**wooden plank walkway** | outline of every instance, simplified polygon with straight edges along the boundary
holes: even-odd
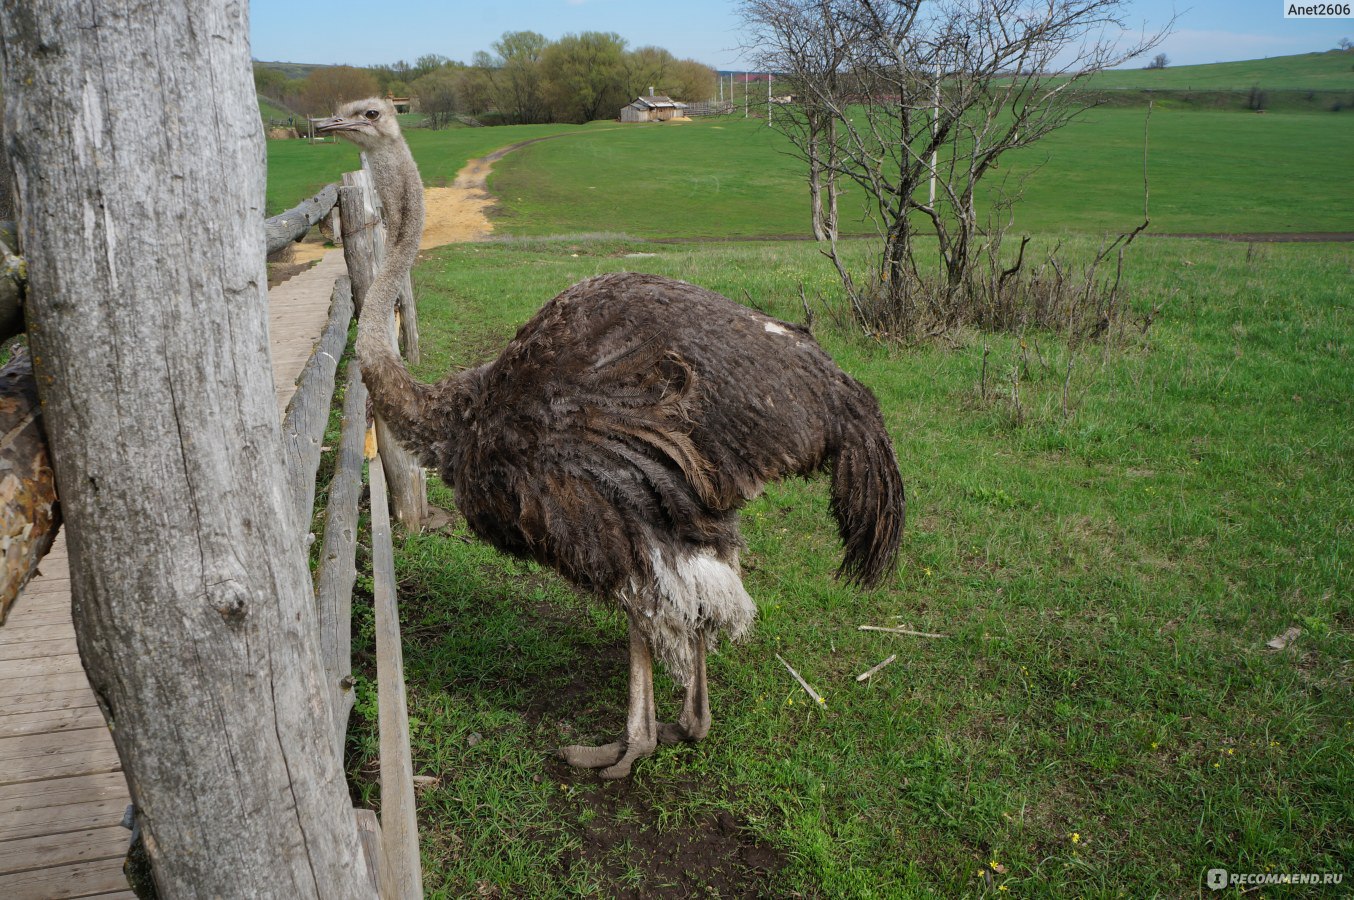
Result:
[[[130,800],[118,757],[79,660],[71,616],[70,571],[63,534],[41,565],[41,575],[27,586],[0,632],[0,896],[7,900],[60,900],[85,897],[133,898],[120,869],[130,833],[119,824]],[[334,280],[345,272],[342,250],[328,252],[317,266],[270,291],[270,337],[279,413],[284,411],[307,359],[325,327]]]

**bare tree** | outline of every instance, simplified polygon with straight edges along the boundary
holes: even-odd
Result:
[[[1125,39],[1127,0],[895,0],[771,0],[744,4],[744,19],[760,43],[773,34],[782,59],[811,61],[795,68],[794,87],[801,92],[800,135],[791,139],[808,162],[861,187],[884,245],[871,284],[893,304],[907,301],[906,294],[927,278],[915,252],[919,228],[937,238],[940,263],[940,290],[959,290],[971,274],[980,222],[976,190],[1007,152],[1030,146],[1097,102],[1079,87],[1088,76],[1147,52],[1165,36],[1165,31]],[[812,153],[811,120],[821,113],[835,128],[830,154]],[[828,248],[854,301],[859,298],[834,245]],[[793,115],[778,119],[789,132],[798,125]]]
[[[0,4],[0,51],[7,141],[16,170],[20,237],[28,262],[29,332],[69,541],[73,613],[80,654],[113,736],[139,814],[160,897],[372,898],[343,771],[336,753],[303,538],[283,475],[283,445],[268,352],[263,236],[264,147],[249,66],[247,6],[226,0],[158,4],[153,12],[128,1],[24,0]]]
[[[811,226],[816,241],[835,241],[837,232],[839,149],[836,109],[847,109],[851,98],[844,92],[850,81],[846,70],[850,44],[858,38],[854,23],[837,19],[834,0],[745,0],[741,8],[744,19],[753,29],[751,48],[759,68],[779,74],[788,84],[792,102],[772,107],[768,113],[806,161],[810,199]]]
[[[1149,70],[1162,70],[1168,67],[1169,63],[1169,57],[1164,53],[1158,53],[1152,59],[1145,68]]]
[[[413,82],[410,89],[419,102],[419,109],[424,115],[428,126],[435,130],[447,126],[456,113],[459,105],[457,91],[461,74],[458,70],[449,67],[445,67],[422,76]]]
[[[331,115],[337,107],[346,102],[374,95],[379,89],[377,80],[368,70],[349,66],[333,66],[313,70],[304,80],[300,88],[298,102],[302,111],[309,116]]]

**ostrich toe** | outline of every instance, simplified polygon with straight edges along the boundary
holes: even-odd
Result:
[[[577,768],[603,768],[615,765],[625,753],[626,745],[622,740],[599,746],[577,745],[566,746],[560,749],[560,756],[571,766]]]
[[[651,652],[641,632],[632,622],[629,631],[630,655],[629,704],[625,733],[619,741],[599,746],[573,745],[561,749],[560,754],[570,765],[581,768],[600,768],[599,776],[605,779],[618,779],[629,775],[634,762],[652,754],[658,743],[658,729],[653,691]]]

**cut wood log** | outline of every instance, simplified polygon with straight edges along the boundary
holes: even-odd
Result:
[[[328,184],[319,193],[285,212],[265,220],[264,226],[266,239],[266,255],[270,255],[292,243],[303,238],[310,228],[330,213],[338,200],[338,184]]]
[[[341,276],[334,285],[327,324],[298,380],[297,389],[288,405],[282,424],[287,482],[291,492],[299,534],[307,535],[313,514],[316,474],[318,470],[324,433],[328,423],[338,362],[346,346],[353,308],[349,279]]]
[[[10,608],[33,575],[55,539],[61,523],[54,472],[43,422],[31,360],[27,352],[19,347],[10,361],[0,372],[0,567],[0,626],[4,623]]]
[[[391,900],[417,900],[423,896],[408,718],[398,614],[392,540],[385,481],[379,452],[368,469],[371,491],[371,530],[378,693],[381,799],[382,862],[381,871],[382,897]]]
[[[355,359],[348,366],[341,433],[334,474],[330,482],[323,538],[315,590],[322,654],[334,712],[335,752],[342,758],[348,719],[354,700],[351,682],[351,604],[356,575],[355,559],[366,430],[367,392]]]

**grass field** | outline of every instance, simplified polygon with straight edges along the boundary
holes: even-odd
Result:
[[[549,755],[561,743],[608,736],[620,727],[625,692],[623,623],[615,612],[579,598],[547,571],[499,556],[464,533],[405,536],[398,552],[416,772],[439,779],[419,797],[428,896],[795,896],[828,897],[1196,895],[1209,867],[1258,872],[1346,872],[1354,851],[1354,713],[1349,509],[1354,505],[1350,279],[1354,255],[1348,245],[1249,247],[1233,243],[1144,241],[1132,253],[1128,287],[1139,309],[1164,303],[1161,321],[1116,349],[1088,347],[1076,352],[1066,418],[1061,395],[1069,348],[1046,335],[958,335],[956,347],[888,348],[818,325],[823,345],[880,397],[908,485],[910,516],[897,579],[863,596],[831,581],[839,557],[823,482],[778,484],[744,511],[746,581],[760,611],[753,638],[712,658],[715,731],[697,748],[663,748],[627,782],[604,784],[566,769]],[[417,267],[426,378],[486,359],[548,295],[589,274],[635,267],[689,279],[799,321],[798,285],[830,290],[832,278],[812,247],[796,244],[658,246],[611,241],[556,240],[442,248]],[[351,763],[362,794],[373,800],[369,762],[376,755],[370,682],[361,680]],[[860,624],[905,624],[949,636],[939,641],[858,632]],[[828,698],[816,709],[773,658],[779,651]],[[1268,653],[1263,643],[1293,624],[1305,632],[1290,650]],[[998,385],[984,402],[978,386],[983,345]],[[852,677],[893,652],[901,659],[863,686]],[[1008,397],[1025,341],[1019,420]],[[358,649],[370,652],[370,609],[358,609]],[[659,703],[671,710],[677,693],[660,677]]]
[[[498,229],[520,234],[616,232],[642,237],[708,237],[804,234],[808,232],[808,201],[800,164],[784,153],[787,143],[763,122],[727,119],[602,131],[526,147],[498,163],[489,183],[501,200]],[[1348,231],[1354,222],[1354,192],[1335,189],[1354,182],[1354,116],[1241,113],[1157,110],[1151,118],[1149,171],[1154,232]],[[1029,175],[1015,228],[1031,232],[1102,232],[1132,229],[1141,220],[1144,109],[1110,108],[1092,111],[1028,151],[1007,156],[993,178],[1014,183]],[[853,185],[842,200],[843,231],[868,233],[872,226],[862,218],[861,191]]]
[[[1089,86],[1100,89],[1148,90],[1218,90],[1245,91],[1256,85],[1272,90],[1322,90],[1335,91],[1354,90],[1354,52],[1330,51],[1261,59],[1188,66],[1169,66],[1161,70],[1125,69],[1102,72],[1090,80]]]

